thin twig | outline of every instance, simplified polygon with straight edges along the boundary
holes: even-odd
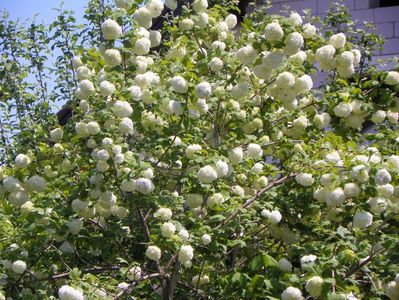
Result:
[[[135,285],[136,285],[140,282],[151,279],[156,278],[160,278],[164,277],[162,274],[158,273],[153,273],[155,274],[150,274],[142,277],[136,280],[129,284],[129,286],[125,289],[117,294],[113,299],[114,300],[120,299],[122,296],[130,294],[130,293]]]
[[[261,196],[266,192],[272,188],[281,184],[289,180],[295,176],[297,174],[290,174],[288,175],[275,180],[267,185],[266,187],[258,191],[254,196],[250,198],[243,204],[224,220],[218,225],[217,224],[216,229],[220,228],[228,223],[235,217],[244,209],[251,205]]]

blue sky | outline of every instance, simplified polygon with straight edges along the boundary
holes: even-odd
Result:
[[[16,20],[17,18],[24,19],[30,18],[37,14],[38,14],[37,19],[39,21],[43,20],[46,24],[50,23],[54,19],[57,14],[52,8],[56,8],[60,7],[61,0],[0,0],[0,11],[5,10],[9,12],[11,19]],[[76,12],[75,16],[80,24],[81,23],[87,1],[83,0],[66,0],[63,6],[64,8],[73,10]]]

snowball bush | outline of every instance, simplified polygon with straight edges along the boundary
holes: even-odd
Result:
[[[171,299],[237,299],[280,298],[284,300],[312,298],[329,299],[398,298],[398,258],[399,165],[398,148],[398,71],[378,71],[367,64],[371,35],[362,35],[366,42],[359,42],[342,10],[329,13],[327,21],[320,25],[313,17],[293,12],[283,16],[254,12],[239,25],[232,4],[213,6],[205,0],[195,0],[181,8],[181,2],[153,0],[140,4],[130,0],[117,0],[112,8],[107,6],[100,18],[90,5],[88,17],[95,19],[99,39],[84,42],[89,48],[67,50],[76,55],[68,59],[71,81],[64,91],[72,96],[73,115],[63,127],[50,120],[47,127],[35,128],[28,144],[23,129],[15,139],[15,148],[6,149],[8,160],[0,168],[0,248],[2,252],[0,295],[14,299],[31,297],[70,299]],[[317,87],[319,71],[326,72],[326,86]],[[12,75],[1,90],[9,97]],[[4,65],[11,58],[4,54]]]

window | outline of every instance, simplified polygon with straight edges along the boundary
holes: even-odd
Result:
[[[399,6],[399,0],[380,0],[379,7],[384,7],[395,6]]]

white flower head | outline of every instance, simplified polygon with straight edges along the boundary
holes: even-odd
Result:
[[[261,159],[263,154],[263,151],[260,145],[259,144],[251,143],[247,146],[247,153],[251,158],[256,159]]]
[[[115,40],[121,37],[122,35],[122,29],[120,25],[115,21],[111,19],[107,19],[102,23],[101,28],[104,38],[104,39],[109,40]]]
[[[147,8],[150,12],[152,18],[156,18],[160,16],[163,10],[164,6],[164,2],[161,0],[151,0],[146,6]]]
[[[107,97],[111,95],[115,92],[115,85],[110,82],[106,80],[105,80],[100,83],[100,91],[102,95]]]
[[[31,162],[31,160],[27,155],[23,154],[18,154],[15,159],[15,164],[18,169],[27,167]]]
[[[105,61],[108,66],[113,67],[121,64],[122,62],[122,57],[118,49],[109,49],[105,51],[103,55]]]
[[[316,33],[316,27],[313,25],[309,23],[307,23],[303,25],[303,35],[305,38],[309,38],[313,37]]]
[[[67,285],[63,285],[58,291],[58,295],[60,299],[61,300],[84,300],[84,296],[83,293],[72,287]]]
[[[347,117],[351,114],[352,110],[352,107],[350,103],[344,102],[340,102],[336,107],[335,105],[334,111],[333,109],[335,115],[342,118]]]
[[[397,85],[399,82],[399,72],[395,71],[391,71],[387,72],[387,75],[384,81],[385,84],[390,85]]]
[[[317,259],[317,256],[313,255],[305,255],[300,259],[301,267],[303,270],[310,271],[313,267],[314,266]]]
[[[215,207],[219,205],[225,201],[225,199],[223,195],[219,193],[214,193],[216,194],[212,194],[207,200],[207,206],[211,209],[215,209]]]
[[[339,33],[331,36],[329,40],[329,44],[333,46],[335,49],[339,49],[344,47],[346,42],[346,37],[344,33]]]
[[[140,266],[133,266],[129,271],[127,275],[129,279],[134,280],[139,280],[141,278],[142,274],[142,270]]]
[[[134,49],[135,53],[138,55],[144,55],[149,53],[151,46],[151,41],[147,38],[144,37],[139,39],[135,42]]]
[[[210,235],[209,234],[205,234],[201,236],[201,240],[204,245],[209,245],[207,244],[211,243],[212,240]]]
[[[297,25],[302,25],[303,21],[301,15],[296,12],[292,12],[289,17],[289,19],[295,24],[293,25],[299,26]]]
[[[237,17],[233,14],[229,14],[225,19],[225,21],[229,29],[230,29],[234,28],[237,24]]]
[[[322,291],[323,280],[324,279],[319,276],[312,276],[306,283],[305,289],[309,294],[309,295],[316,298],[319,297]]]
[[[176,227],[173,223],[169,222],[165,222],[161,227],[161,233],[163,237],[168,238],[172,238],[175,233],[176,229]]]
[[[285,88],[293,87],[295,83],[295,77],[292,73],[288,72],[281,72],[276,78],[275,83],[278,88],[287,89]]]
[[[336,206],[341,204],[345,201],[346,197],[343,189],[339,187],[338,187],[333,190],[326,193],[325,196],[325,200],[328,206]]]
[[[183,263],[187,261],[191,261],[193,259],[194,253],[194,249],[189,245],[183,245],[180,249],[178,256],[178,258],[179,262]]]
[[[162,219],[160,220],[166,221],[170,220],[172,216],[172,212],[171,209],[167,208],[160,208],[154,213],[155,218]]]
[[[207,0],[195,0],[193,4],[193,7],[194,11],[198,13],[203,12],[207,9],[208,5],[208,4]]]
[[[146,256],[151,260],[157,261],[158,260],[161,258],[161,253],[162,255],[160,248],[159,248],[156,246],[149,246],[146,251]]]
[[[188,18],[186,18],[182,20],[181,21],[179,25],[179,28],[183,31],[189,31],[193,29],[194,25],[194,21]]]
[[[302,293],[300,289],[291,286],[287,288],[286,288],[281,295],[281,299],[284,300],[300,300],[304,299],[302,295]]]
[[[194,145],[189,145],[185,150],[185,154],[187,158],[192,159],[194,158],[196,153],[202,150],[202,148],[201,146],[197,144],[192,144]]]
[[[275,41],[279,41],[283,38],[284,34],[283,30],[278,21],[273,21],[273,22],[268,24],[265,28],[265,35],[266,39],[273,42]]]
[[[112,108],[114,115],[121,118],[128,117],[133,113],[133,109],[130,104],[126,101],[119,101],[119,100],[115,102]]]
[[[26,271],[27,267],[26,263],[25,262],[21,260],[16,260],[18,261],[14,261],[12,265],[12,271],[16,274],[20,275],[24,273]]]
[[[63,136],[63,132],[62,128],[56,128],[50,131],[50,137],[51,141],[56,142],[60,142],[58,141],[62,140]]]
[[[305,74],[295,80],[295,84],[294,87],[295,91],[299,94],[301,94],[305,93],[309,91],[313,88],[313,81],[311,77],[309,75]]]
[[[218,160],[215,165],[215,170],[217,173],[217,175],[220,179],[220,177],[224,177],[228,175],[229,173],[229,166],[225,161],[219,160]]]
[[[154,192],[155,187],[151,179],[145,178],[140,178],[135,181],[135,190],[143,194],[147,194],[152,192],[153,190]]]
[[[305,173],[301,173],[297,175],[296,175],[295,179],[297,183],[298,183],[303,186],[307,187],[313,185],[314,181],[312,174]]]
[[[179,232],[178,235],[180,239],[184,242],[188,242],[190,238],[190,234],[189,233],[186,229],[182,228]]]
[[[147,29],[151,27],[152,25],[152,12],[145,6],[143,6],[136,10],[133,15],[133,19],[141,26]]]
[[[125,134],[129,134],[133,133],[133,129],[134,129],[133,125],[133,121],[129,118],[128,117],[124,117],[119,124],[119,129],[120,133]]]
[[[371,213],[367,212],[357,212],[354,217],[353,220],[353,227],[366,228],[372,225],[373,221],[373,216]]]
[[[234,165],[236,165],[240,163],[243,159],[244,155],[243,151],[241,147],[237,147],[231,150],[230,150],[228,155],[230,162]]]
[[[171,83],[172,87],[175,92],[183,94],[187,92],[188,88],[188,85],[186,81],[183,77],[178,75],[172,78]]]
[[[304,44],[304,40],[302,35],[298,32],[294,32],[292,33],[291,33],[286,36],[285,43],[284,52],[289,55],[291,55],[295,54],[302,48]]]
[[[285,258],[283,258],[278,261],[278,267],[281,271],[286,272],[291,272],[293,267],[290,261]]]
[[[377,171],[374,177],[374,182],[378,185],[383,185],[391,182],[392,178],[389,172],[385,169],[381,169]]]
[[[195,89],[195,94],[196,92],[197,97],[202,98],[208,98],[211,94],[212,90],[211,86],[208,82],[204,81],[197,85]]]
[[[242,64],[249,65],[256,59],[258,53],[257,52],[252,46],[248,45],[241,48],[236,52],[236,56],[237,58]]]

